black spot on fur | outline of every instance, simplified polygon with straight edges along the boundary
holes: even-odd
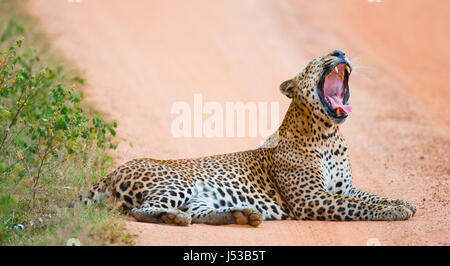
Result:
[[[133,201],[129,196],[125,195],[123,196],[125,201],[131,205],[133,205]]]

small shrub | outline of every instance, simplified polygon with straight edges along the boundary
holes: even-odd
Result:
[[[0,38],[0,244],[17,243],[17,239],[23,232],[23,227],[19,224],[31,223],[45,214],[64,214],[69,202],[75,200],[78,192],[95,179],[100,177],[102,169],[108,164],[108,158],[102,151],[108,148],[117,148],[110,140],[115,134],[116,123],[105,122],[101,116],[89,113],[81,107],[82,96],[76,87],[84,83],[84,79],[66,74],[61,66],[54,68],[45,66],[37,55],[36,50],[22,46],[24,38],[20,38],[12,44],[5,45],[14,33],[23,33],[24,28],[14,21],[10,21]],[[86,167],[97,167],[98,170],[90,170]],[[43,221],[41,227],[46,227]]]

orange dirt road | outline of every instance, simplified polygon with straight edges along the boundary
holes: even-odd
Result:
[[[209,1],[146,1],[98,0],[94,1],[30,0],[28,8],[42,20],[42,25],[54,40],[53,44],[82,69],[89,83],[85,91],[88,100],[119,123],[118,134],[121,142],[115,154],[117,165],[137,157],[170,158],[195,157],[257,148],[264,137],[174,138],[170,127],[176,115],[170,112],[176,101],[185,101],[193,108],[194,93],[200,93],[204,103],[214,101],[225,107],[225,102],[280,102],[280,123],[290,101],[279,92],[279,84],[301,71],[309,60],[336,49],[343,50],[354,66],[350,84],[353,112],[342,128],[348,142],[355,183],[360,189],[391,197],[408,200],[418,206],[418,212],[411,220],[394,222],[267,221],[257,228],[233,225],[223,226],[193,225],[186,228],[127,221],[127,229],[137,235],[136,245],[366,245],[369,238],[375,238],[383,245],[450,245],[449,227],[450,123],[450,91],[448,80],[450,65],[450,37],[447,30],[450,25],[450,1],[394,1],[382,0],[380,4],[362,0],[330,1],[255,1]]]

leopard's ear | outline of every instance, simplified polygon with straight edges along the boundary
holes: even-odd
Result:
[[[308,71],[309,65],[303,70],[303,71],[293,78],[289,80],[283,82],[280,86],[280,91],[289,98],[292,99],[295,90],[299,85],[300,81],[304,79],[303,78],[306,72]]]
[[[286,81],[285,81],[280,85],[280,89],[281,93],[285,95],[289,98],[292,98],[293,96],[294,90],[297,85],[296,80],[297,79],[291,79]]]

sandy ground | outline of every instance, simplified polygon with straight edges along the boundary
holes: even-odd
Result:
[[[337,49],[344,50],[354,65],[350,85],[353,114],[341,128],[348,142],[355,184],[361,189],[388,196],[407,200],[418,205],[418,212],[411,220],[399,222],[346,222],[276,221],[264,222],[258,229],[236,225],[222,226],[193,225],[186,228],[127,221],[127,229],[137,235],[137,245],[366,245],[368,238],[377,238],[382,245],[450,245],[449,227],[450,123],[450,89],[446,80],[450,66],[450,38],[447,31],[450,21],[450,1],[383,1],[379,4],[361,0],[335,1],[207,1],[100,1],[30,0],[29,9],[38,16],[54,41],[54,47],[60,50],[83,70],[89,83],[86,92],[88,99],[111,118],[119,122],[118,133],[121,143],[115,153],[118,164],[137,157],[172,158],[193,157],[251,149],[258,147],[264,137],[224,138],[175,138],[171,132],[171,124],[176,115],[170,113],[173,103],[183,100],[193,107],[194,93],[201,93],[204,102],[217,101],[222,107],[227,102],[280,102],[280,122],[290,101],[278,92],[279,84],[302,70],[310,59]]]

